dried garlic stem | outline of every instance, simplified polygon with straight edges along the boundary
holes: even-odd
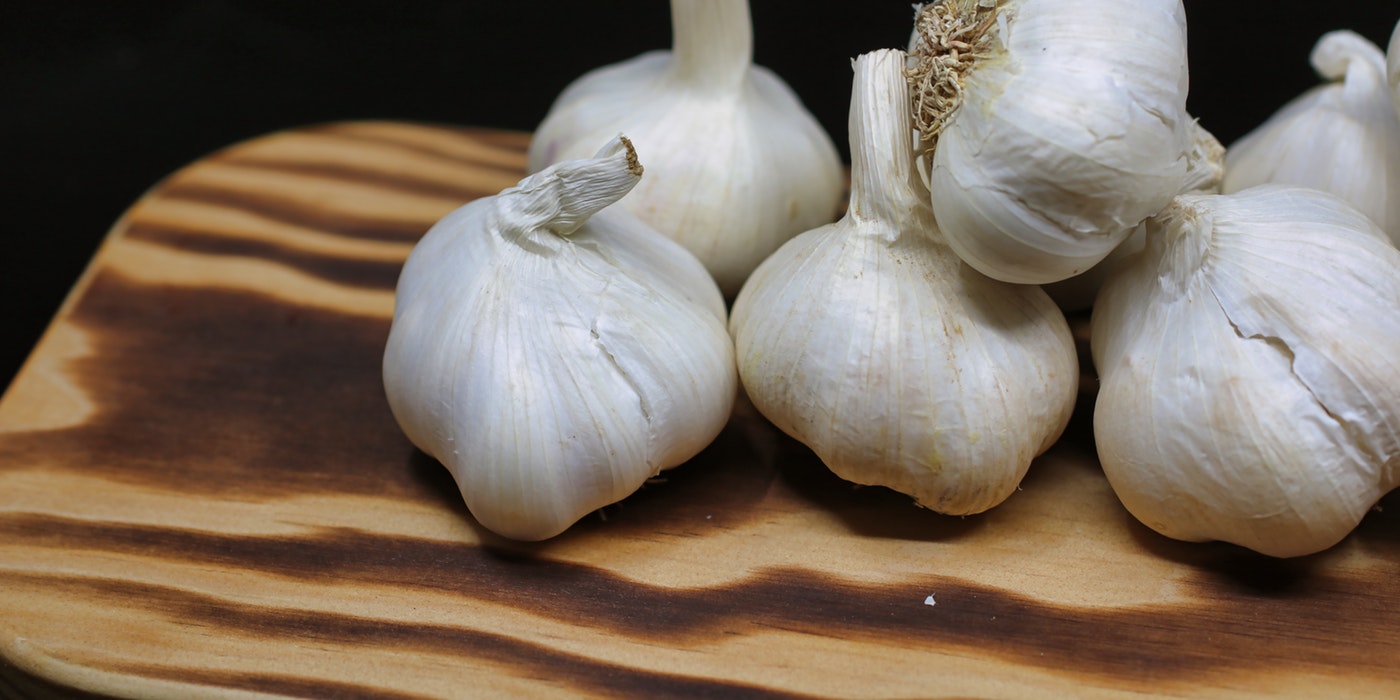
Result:
[[[746,79],[752,62],[752,26],[748,0],[671,0],[673,36],[674,71],[696,89],[732,90]]]

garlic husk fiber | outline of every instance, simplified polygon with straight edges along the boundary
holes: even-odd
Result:
[[[1139,223],[1165,206],[1181,189],[1191,142],[1190,118],[1185,107],[1188,84],[1185,13],[1179,0],[942,0],[919,9],[911,51],[917,62],[912,77],[925,149],[930,147],[929,186],[937,222],[952,249],[964,260],[988,276],[1009,282],[1043,284],[1080,274],[1107,256]]]
[[[1228,148],[1224,192],[1235,192],[1264,183],[1291,184],[1323,190],[1339,196],[1359,209],[1395,239],[1400,239],[1400,124],[1387,80],[1386,57],[1376,45],[1353,31],[1339,30],[1323,35],[1310,54],[1313,67],[1327,82],[1301,94]]]
[[[652,52],[586,73],[560,94],[536,132],[529,149],[529,169],[537,170],[559,160],[585,156],[598,143],[620,130],[634,138],[649,175],[619,204],[694,253],[709,269],[726,295],[732,296],[759,262],[793,235],[833,220],[840,207],[844,181],[842,164],[834,143],[790,88],[770,70],[752,64],[752,31],[747,0],[672,0],[673,50]]]
[[[634,187],[643,171],[628,141],[617,136],[592,158],[562,162],[528,177],[498,195],[470,202],[441,219],[414,248],[401,273],[383,366],[385,389],[394,416],[409,439],[451,471],[473,516],[486,528],[512,539],[539,540],[557,535],[584,515],[629,495],[660,470],[683,463],[709,444],[727,422],[738,388],[731,343],[726,331],[724,302],[712,279],[694,256],[612,204]]]
[[[941,240],[916,167],[903,51],[881,50],[856,58],[849,126],[852,155],[850,201],[844,218],[794,237],[757,268],[735,300],[730,321],[742,385],[756,408],[779,429],[808,446],[834,473],[852,482],[885,486],[914,497],[920,505],[946,514],[970,514],[990,509],[1013,493],[1034,457],[1048,448],[1066,427],[1076,397],[1079,373],[1073,340],[1063,315],[1040,288],[995,282],[962,263]]]
[[[1291,186],[1265,185],[1228,195],[1183,195],[1148,224],[1146,249],[1115,271],[1094,306],[1090,347],[1101,381],[1094,413],[1095,438],[1104,473],[1127,509],[1147,526],[1169,537],[1191,541],[1224,540],[1276,557],[1299,556],[1327,549],[1345,537],[1379,498],[1396,486],[1400,453],[1400,382],[1400,253],[1367,217],[1332,194]]]

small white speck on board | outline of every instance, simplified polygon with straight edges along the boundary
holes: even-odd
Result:
[[[933,594],[929,594],[926,598],[924,602],[925,605],[932,606],[937,605]]]

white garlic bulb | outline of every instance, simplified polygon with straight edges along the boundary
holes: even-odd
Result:
[[[1053,444],[1068,422],[1078,388],[1078,362],[1066,319],[1040,288],[999,283],[962,264],[941,240],[916,171],[903,52],[886,50],[860,56],[856,61],[850,120],[852,179],[848,213],[838,222],[806,232],[785,244],[755,271],[734,303],[730,322],[742,384],[757,409],[778,428],[810,447],[834,473],[849,481],[886,486],[914,497],[923,506],[946,514],[974,514],[999,504],[1014,491],[1034,457]]]
[[[1281,558],[1325,550],[1347,535],[1376,501],[1400,482],[1400,358],[1400,254],[1372,222],[1340,199],[1320,191],[1269,184],[1231,195],[1182,195],[1148,225],[1146,249],[1112,275],[1096,301],[1092,322],[1091,349],[1101,382],[1094,414],[1094,432],[1103,469],[1125,507],[1144,524],[1169,537],[1191,541],[1224,540]]]
[[[747,0],[671,0],[674,50],[652,52],[584,74],[560,95],[537,130],[529,148],[529,169],[537,170],[559,160],[584,156],[598,143],[620,130],[634,137],[649,174],[620,205],[692,251],[707,266],[726,295],[734,295],[753,268],[782,243],[798,233],[833,220],[840,208],[844,177],[840,156],[828,135],[779,76],[752,63],[752,31]]]
[[[1089,269],[1119,245],[1142,220],[1162,209],[1181,188],[1191,144],[1191,121],[1185,107],[1188,84],[1185,13],[1179,0],[941,0],[920,9],[911,50],[917,61],[911,80],[915,83],[921,133],[932,148],[928,187],[938,224],[956,254],[983,273],[1004,281],[1041,284],[1065,279]]]
[[[709,444],[727,422],[738,388],[722,297],[702,265],[692,255],[630,215],[609,206],[631,189],[642,173],[630,143],[619,136],[593,158],[559,163],[494,196],[470,202],[439,221],[413,250],[402,271],[383,366],[385,388],[393,414],[411,441],[450,469],[471,512],[485,528],[514,539],[537,540],[552,537],[589,512],[626,497],[661,470],[685,461]]]
[[[1349,30],[1329,31],[1315,45],[1310,59],[1317,72],[1329,82],[1311,89],[1279,110],[1261,125],[1228,147],[1224,191],[1228,193],[1267,183],[1291,184],[1323,190],[1347,200],[1395,238],[1400,239],[1400,124],[1386,79],[1386,60],[1380,49],[1367,39]]]
[[[1063,311],[1072,312],[1089,309],[1103,283],[1118,264],[1142,250],[1145,244],[1145,222],[1136,227],[1131,235],[1102,260],[1085,272],[1064,280],[1044,285],[1046,291]],[[1224,174],[1225,149],[1215,137],[1197,122],[1192,122],[1192,146],[1188,153],[1188,172],[1182,184],[1182,193],[1220,193]]]

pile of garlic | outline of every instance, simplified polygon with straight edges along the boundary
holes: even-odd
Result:
[[[1351,531],[1377,499],[1400,484],[1400,399],[1388,392],[1400,374],[1400,254],[1376,222],[1393,231],[1399,199],[1383,188],[1349,187],[1341,174],[1363,162],[1377,181],[1392,183],[1400,92],[1400,26],[1388,58],[1352,33],[1329,33],[1313,52],[1314,65],[1336,83],[1307,94],[1227,151],[1187,113],[1186,23],[1181,0],[944,0],[917,7],[909,51],[875,50],[855,59],[849,127],[852,156],[849,205],[838,221],[841,173],[831,141],[777,76],[753,65],[746,0],[672,0],[675,47],[589,72],[560,95],[530,145],[531,176],[500,195],[468,204],[439,222],[413,251],[401,277],[383,373],[391,407],[408,438],[451,470],[471,511],[486,528],[517,539],[545,539],[703,449],[725,425],[740,384],[760,413],[850,482],[888,486],[943,514],[976,514],[1002,502],[1066,427],[1080,387],[1075,348],[1062,309],[1093,308],[1090,348],[1102,384],[1094,405],[1094,434],[1106,477],[1130,513],[1170,538],[1229,541],[1275,556],[1298,556],[1330,547]],[[1311,150],[1293,130],[1324,114],[1349,118],[1340,145]],[[1312,189],[1251,183],[1293,172],[1364,206]]]

